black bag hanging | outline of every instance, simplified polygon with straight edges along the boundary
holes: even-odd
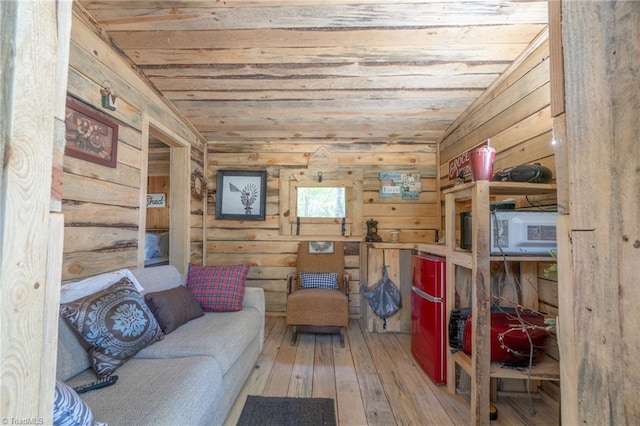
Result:
[[[383,259],[382,276],[380,280],[372,286],[368,288],[361,288],[361,294],[368,299],[368,302],[372,310],[376,315],[384,320],[383,327],[386,330],[386,319],[396,313],[402,307],[400,291],[388,276],[387,269],[384,260],[384,251],[383,254]]]

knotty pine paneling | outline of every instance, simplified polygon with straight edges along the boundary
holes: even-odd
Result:
[[[147,190],[141,186],[144,164],[154,165],[154,158],[143,158],[143,148],[149,141],[143,140],[145,115],[158,121],[191,144],[192,169],[203,169],[203,144],[198,134],[161,99],[109,43],[103,40],[82,11],[75,7],[70,48],[68,94],[83,103],[88,105],[116,122],[119,126],[118,163],[114,169],[66,156],[64,162],[62,206],[65,222],[62,273],[62,281],[70,281],[121,268],[135,268],[140,243],[138,239],[141,202],[140,192]],[[191,200],[191,261],[201,263],[203,255],[203,201]],[[118,97],[115,112],[101,108],[100,86],[104,80],[110,81]],[[152,214],[149,223],[155,227],[164,227],[167,217],[155,219]],[[167,187],[161,187],[159,192],[169,192]]]
[[[246,145],[211,141],[208,145],[208,187],[210,195],[207,212],[207,264],[229,264],[249,262],[252,266],[247,285],[262,287],[265,291],[268,311],[274,313],[286,313],[286,275],[294,271],[298,244],[316,238],[304,236],[282,236],[279,231],[279,176],[283,170],[306,167],[310,157],[322,146],[328,148],[339,163],[349,167],[362,167],[364,173],[363,220],[376,219],[379,223],[380,236],[386,241],[390,238],[389,229],[401,229],[400,238],[401,242],[433,242],[440,223],[440,215],[436,176],[436,152],[434,144],[400,144],[390,141],[378,144],[372,143],[360,144],[343,141],[316,143],[306,140],[290,144],[275,141],[263,143],[255,141]],[[232,221],[215,219],[216,171],[223,169],[250,170],[267,170],[267,204],[265,221]],[[423,190],[418,200],[403,200],[399,197],[379,198],[380,181],[379,172],[396,171],[407,173],[420,173],[423,184]],[[351,276],[350,312],[354,316],[360,315],[360,270],[359,242],[364,238],[346,238],[345,259],[347,271]],[[342,237],[328,238],[324,237],[316,239],[343,239]],[[363,235],[367,232],[364,226]]]

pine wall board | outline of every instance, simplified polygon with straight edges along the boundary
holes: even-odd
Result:
[[[220,141],[210,141],[208,145],[208,187],[210,195],[207,214],[207,264],[228,264],[246,262],[253,264],[247,284],[264,288],[268,312],[283,314],[286,310],[286,275],[294,271],[298,243],[314,239],[344,239],[340,237],[318,237],[281,235],[279,228],[279,176],[287,170],[305,168],[311,156],[321,147],[327,148],[343,167],[363,169],[363,221],[374,219],[378,221],[381,238],[389,241],[389,229],[401,229],[400,241],[405,242],[434,242],[440,216],[436,186],[436,151],[433,143],[415,144],[400,144],[390,139],[384,143],[359,144],[341,140],[316,142],[309,140],[303,140],[289,144],[274,140],[270,142],[254,142],[247,145]],[[235,221],[215,219],[216,172],[225,169],[238,170],[267,170],[267,201],[265,221]],[[399,197],[379,198],[380,183],[379,172],[396,171],[407,173],[420,173],[424,189],[417,200],[403,200]],[[354,316],[360,315],[360,263],[359,244],[365,237],[347,237],[345,249],[346,268],[351,277],[350,313]],[[362,235],[366,235],[366,227],[363,226]]]
[[[118,124],[119,134],[117,167],[110,168],[67,156],[64,157],[62,207],[65,223],[64,255],[62,269],[62,281],[71,281],[112,270],[137,267],[138,251],[144,248],[139,239],[140,231],[139,227],[141,202],[143,169],[148,163],[153,171],[153,159],[144,158],[147,130],[143,126],[151,119],[161,123],[190,144],[191,170],[203,170],[203,143],[200,135],[160,96],[148,84],[130,65],[93,24],[77,3],[74,8],[70,47],[68,95],[99,112]],[[203,255],[203,202],[192,197],[190,209],[190,261],[201,264]],[[115,112],[101,107],[100,88],[104,81],[109,81],[118,97]],[[156,225],[163,221],[152,217],[151,222]]]

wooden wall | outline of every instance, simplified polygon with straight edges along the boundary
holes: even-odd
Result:
[[[640,145],[638,138],[640,131],[640,93],[638,82],[640,67],[640,4],[636,2],[584,2],[562,1],[562,39],[564,67],[565,113],[555,118],[566,130],[559,133],[564,155],[559,165],[566,165],[566,178],[562,182],[562,194],[566,194],[565,210],[559,221],[559,279],[561,284],[559,297],[560,317],[559,338],[563,364],[561,381],[562,399],[562,424],[625,425],[640,424],[640,407],[638,393],[640,370],[637,359],[640,347],[639,316],[640,292],[638,269],[640,254]]]
[[[192,170],[204,170],[204,145],[198,133],[183,120],[146,82],[106,39],[78,4],[74,4],[74,11],[70,49],[68,94],[77,100],[96,109],[119,125],[119,137],[117,153],[117,167],[109,168],[67,156],[64,157],[63,198],[63,210],[65,222],[62,281],[73,280],[120,268],[135,268],[138,264],[141,213],[140,208],[145,196],[140,194],[146,184],[147,148],[149,136],[148,122],[159,123],[189,145]],[[202,260],[203,221],[202,216],[203,202],[191,199],[191,228],[190,260],[197,263]],[[118,97],[115,112],[101,108],[100,86],[107,80]],[[187,185],[184,190],[191,191]]]
[[[555,175],[554,149],[552,145],[552,124],[550,112],[550,71],[548,34],[546,30],[532,42],[527,51],[497,80],[489,88],[453,125],[439,144],[440,156],[440,186],[444,188],[453,185],[448,179],[448,164],[451,159],[490,138],[491,144],[496,150],[495,170],[522,164],[540,163],[553,171]]]
[[[314,238],[279,235],[279,177],[284,169],[305,168],[310,157],[322,146],[327,147],[342,166],[349,167],[361,167],[364,172],[363,220],[375,219],[379,221],[380,235],[386,242],[390,238],[389,229],[401,229],[400,242],[432,242],[436,239],[433,229],[439,226],[439,209],[436,173],[436,152],[434,144],[410,145],[396,143],[392,140],[381,144],[361,144],[344,141],[325,141],[321,144],[313,141],[301,140],[297,143],[279,143],[275,140],[262,143],[242,144],[220,141],[210,141],[208,145],[208,177],[210,194],[207,217],[207,264],[229,264],[247,262],[252,263],[248,285],[265,288],[267,311],[274,313],[283,313],[286,309],[286,275],[294,271],[298,244],[299,240],[310,240]],[[216,171],[221,169],[242,170],[266,170],[268,175],[266,221],[242,221],[215,220]],[[380,183],[379,174],[383,171],[398,171],[408,173],[421,173],[424,188],[418,200],[403,200],[399,198],[379,198]],[[358,316],[360,312],[360,271],[359,244],[365,237],[349,238],[345,248],[345,259],[351,278],[351,313]]]
[[[440,188],[446,188],[455,184],[448,180],[449,160],[490,138],[491,144],[497,150],[493,171],[522,164],[540,163],[552,170],[555,179],[555,149],[551,142],[553,138],[551,112],[549,39],[546,29],[532,43],[529,48],[456,122],[440,142]],[[558,292],[557,279],[544,276],[544,270],[550,263],[539,263],[536,268],[538,289],[538,309],[552,317],[558,316]],[[516,197],[518,208],[537,209],[555,209],[557,201],[554,195]],[[560,392],[557,383],[544,381],[542,385],[551,402],[558,401]],[[555,336],[548,340],[548,353],[555,358],[559,358]],[[501,389],[510,390],[525,390],[524,383],[505,383]]]

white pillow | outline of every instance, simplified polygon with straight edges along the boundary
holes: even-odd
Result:
[[[129,278],[139,292],[143,292],[143,287],[129,269],[121,269],[121,270],[105,273],[87,278],[83,280],[62,285],[60,303],[67,303],[95,293],[104,289],[119,281],[124,277]]]

